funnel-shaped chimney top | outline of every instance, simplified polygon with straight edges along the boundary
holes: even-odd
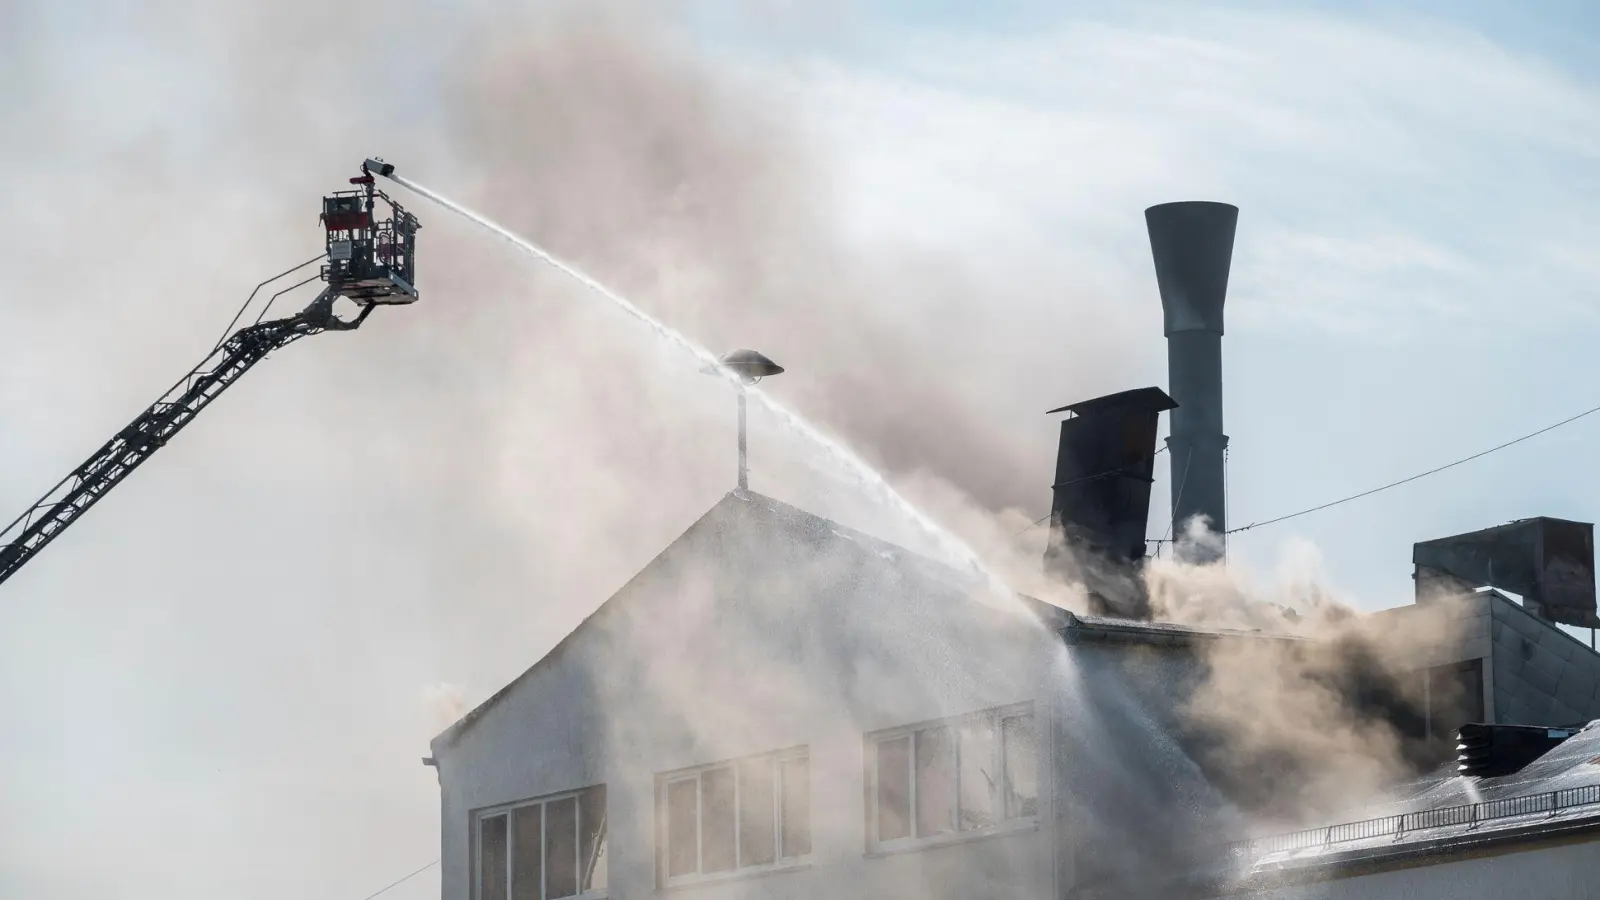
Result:
[[[1200,200],[1162,204],[1148,208],[1145,212],[1164,315],[1165,335],[1196,329],[1223,334],[1223,312],[1238,214],[1237,206]]]

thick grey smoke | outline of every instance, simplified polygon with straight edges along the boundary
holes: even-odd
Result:
[[[315,251],[317,198],[377,152],[577,261],[714,349],[756,346],[792,369],[771,387],[874,461],[1028,588],[1043,534],[1013,538],[1047,503],[1054,429],[1042,410],[1149,378],[1157,315],[1108,310],[1045,260],[999,283],[977,274],[976,259],[848,237],[838,192],[872,188],[839,181],[782,75],[743,69],[698,46],[676,18],[686,4],[562,4],[536,11],[402,2],[219,4],[153,2],[64,10],[43,2],[0,5],[0,304],[4,305],[0,495],[20,509],[200,358],[251,284]],[[312,338],[269,360],[17,578],[0,598],[0,693],[10,765],[0,775],[0,894],[31,897],[360,895],[437,854],[437,785],[416,760],[439,725],[516,676],[733,485],[732,397],[626,321],[437,211],[422,206],[421,305],[377,314],[360,333]],[[901,525],[860,504],[796,442],[754,418],[755,488],[892,535]]]
[[[0,779],[0,892],[16,896],[151,895],[360,894],[436,854],[436,785],[416,761],[441,712],[473,704],[529,664],[732,484],[732,398],[562,281],[532,269],[437,212],[422,208],[421,306],[376,315],[360,333],[312,338],[269,360],[10,584],[0,608],[0,689],[13,764]],[[46,4],[7,5],[0,104],[5,130],[0,290],[6,308],[3,495],[20,508],[199,359],[251,284],[317,248],[316,201],[372,152],[400,161],[577,260],[714,347],[758,346],[793,369],[775,388],[893,472],[957,485],[976,510],[1044,503],[1050,448],[1040,410],[1117,378],[1107,340],[1029,342],[1078,308],[1067,281],[1021,272],[1012,286],[977,285],[956,260],[838,238],[833,184],[775,85],[705,60],[662,8],[451,11],[420,3],[218,5],[157,2],[68,11]],[[848,508],[851,499],[757,417],[756,486],[799,502]]]

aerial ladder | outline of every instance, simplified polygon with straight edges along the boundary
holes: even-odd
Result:
[[[185,377],[0,532],[0,582],[7,580],[183,428],[224,391],[268,355],[304,337],[328,332],[356,330],[378,306],[411,304],[418,299],[414,269],[417,219],[375,186],[375,175],[388,175],[394,167],[376,158],[364,161],[361,175],[348,180],[358,187],[324,196],[320,220],[327,234],[324,254],[282,274],[286,275],[321,259],[320,278],[326,285],[302,311],[288,317],[262,321],[271,304],[263,307],[255,322],[233,332]],[[358,311],[344,319],[334,309],[340,297],[353,301]],[[253,292],[241,314],[248,310]]]

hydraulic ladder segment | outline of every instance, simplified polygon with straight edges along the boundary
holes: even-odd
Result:
[[[387,174],[393,166],[373,158],[362,165],[362,175],[349,180],[359,187],[324,197],[321,221],[326,231],[326,259],[320,274],[326,286],[301,312],[285,318],[256,322],[234,332],[183,378],[0,533],[0,582],[4,582],[173,436],[254,365],[271,353],[301,338],[327,331],[350,331],[358,328],[378,305],[410,304],[419,298],[415,285],[415,236],[419,226],[416,218],[375,187],[373,173]],[[341,318],[333,308],[340,297],[353,301],[360,311],[350,318]]]

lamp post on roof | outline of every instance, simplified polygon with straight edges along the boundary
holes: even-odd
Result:
[[[738,384],[737,398],[738,410],[738,491],[748,490],[747,439],[747,405],[746,388],[759,382],[762,378],[781,374],[785,369],[757,351],[745,349],[739,349],[726,354],[719,358],[716,366],[708,366],[704,371],[710,374],[720,374],[719,370],[724,370],[733,374]]]

